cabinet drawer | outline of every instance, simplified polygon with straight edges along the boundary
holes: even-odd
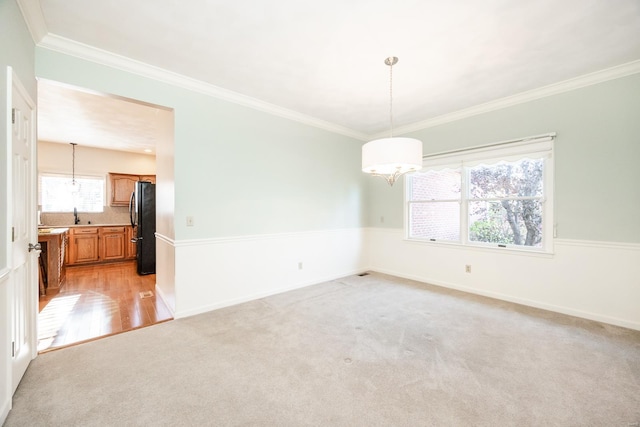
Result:
[[[125,227],[123,226],[119,226],[121,227],[101,227],[101,232],[102,234],[111,233],[124,233],[125,231]]]
[[[80,227],[78,228],[71,228],[72,231],[74,235],[85,234],[97,234],[98,232],[98,228],[96,227]]]

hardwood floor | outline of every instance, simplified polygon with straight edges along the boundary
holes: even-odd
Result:
[[[38,321],[38,351],[43,352],[154,324],[172,319],[170,312],[162,300],[155,292],[155,275],[137,275],[135,261],[118,263],[87,266],[77,266],[66,268],[66,282],[57,295],[40,297]]]

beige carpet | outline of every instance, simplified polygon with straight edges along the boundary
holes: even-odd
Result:
[[[373,273],[365,277],[353,276],[311,287],[41,355],[31,365],[17,391],[6,426],[484,426],[635,426],[640,424],[640,332],[610,326]]]

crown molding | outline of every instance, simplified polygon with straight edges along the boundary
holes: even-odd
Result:
[[[53,34],[47,34],[37,46],[72,56],[166,83],[254,109],[311,126],[360,140],[367,140],[367,135],[363,133],[300,113],[254,98],[157,67],[81,43]]]
[[[499,99],[432,118],[411,124],[394,128],[394,134],[399,135],[417,131],[466,118],[546,97],[619,78],[634,74],[640,73],[640,60],[637,60],[606,69],[580,76],[560,82]],[[369,139],[382,138],[388,136],[388,132],[374,135]]]
[[[319,119],[254,98],[138,61],[53,34],[47,34],[43,16],[37,0],[17,0],[34,39],[40,38],[38,46],[72,56],[166,83],[254,109],[304,124],[363,141],[387,137],[387,131],[371,135]],[[467,108],[407,125],[394,128],[394,134],[399,135],[417,131],[512,106],[638,73],[640,73],[640,60],[637,60],[542,87]],[[36,18],[30,20],[27,16]]]
[[[46,36],[48,32],[46,24],[39,0],[15,0],[22,14],[24,20],[35,44],[38,44]]]

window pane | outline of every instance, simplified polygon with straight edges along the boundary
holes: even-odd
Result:
[[[501,162],[491,165],[479,165],[469,169],[469,184],[470,198],[492,198],[515,197],[541,197],[543,190],[543,159],[522,159],[515,162]]]
[[[410,204],[409,237],[418,238],[452,241],[460,241],[460,204],[457,202],[438,202],[414,203]]]
[[[473,242],[480,242],[538,247],[542,247],[542,204],[540,200],[505,200],[493,202],[483,201],[469,202],[469,240]]]
[[[416,173],[411,175],[411,187],[410,200],[443,200],[460,199],[461,183],[461,174],[459,169],[445,169],[441,170],[432,170],[425,172]]]
[[[75,207],[80,212],[102,212],[104,204],[104,180],[97,178],[76,177],[76,181],[79,185],[80,190],[76,193],[72,193],[71,188],[71,178],[64,176],[41,176],[40,182],[41,202],[43,212],[72,212]]]

